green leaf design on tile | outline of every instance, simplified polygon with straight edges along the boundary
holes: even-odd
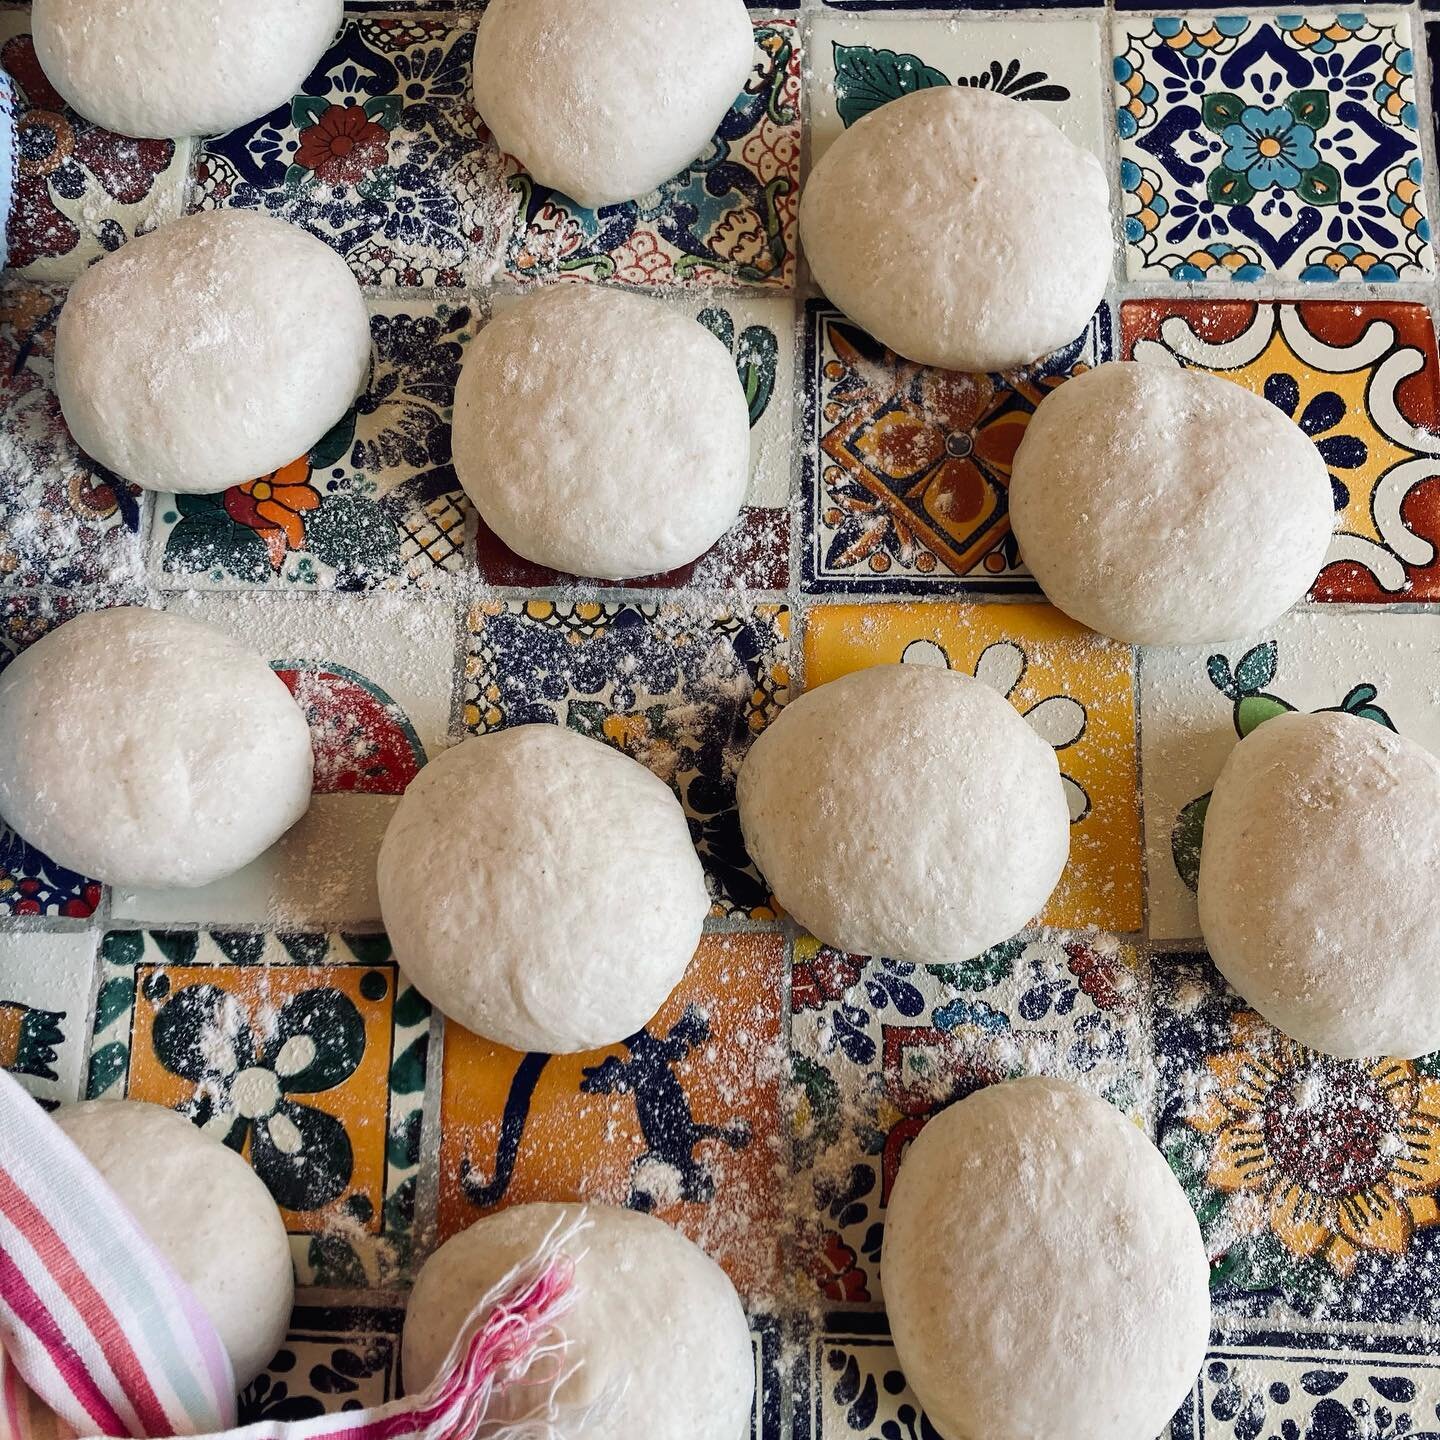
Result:
[[[88,1070],[86,1090],[87,1099],[102,1098],[128,1071],[129,1054],[128,1046],[122,1041],[114,1041],[101,1047],[91,1055]]]
[[[239,965],[252,965],[260,963],[264,955],[265,939],[264,935],[248,932],[210,931],[211,939],[231,963]]]
[[[1330,116],[1330,96],[1324,89],[1308,89],[1294,92],[1285,98],[1284,105],[1297,121],[1318,130],[1328,123]]]
[[[98,1034],[129,1010],[134,1003],[135,987],[133,979],[129,977],[112,977],[101,986],[97,999],[94,1032]]]
[[[329,110],[331,102],[327,98],[305,95],[294,96],[291,103],[291,121],[295,128],[304,129],[314,124]]]
[[[426,1021],[431,1013],[431,1007],[428,1001],[413,987],[408,986],[398,995],[394,1009],[394,1020],[397,1025],[408,1028]]]
[[[1231,170],[1222,165],[1217,167],[1208,174],[1206,181],[1207,194],[1214,203],[1229,206],[1247,204],[1256,194],[1255,188],[1244,173]]]
[[[393,1092],[400,1094],[412,1094],[424,1090],[429,1038],[428,1033],[418,1036],[395,1060],[390,1071],[390,1086]]]
[[[399,1126],[390,1130],[387,1139],[387,1159],[391,1165],[401,1168],[407,1168],[418,1164],[420,1159],[423,1116],[421,1110],[415,1110],[404,1117]]]
[[[347,455],[354,438],[358,412],[352,407],[311,449],[308,456],[310,466],[316,470],[327,469],[337,464]]]
[[[367,964],[376,965],[383,964],[391,959],[392,949],[388,936],[383,933],[375,934],[342,934],[341,938],[356,960]],[[408,990],[403,994],[414,994],[412,990]],[[397,1004],[397,1020],[399,1016],[399,1005]],[[413,1023],[408,1020],[400,1023]]]
[[[1183,806],[1172,828],[1171,837],[1172,861],[1182,882],[1193,892],[1198,889],[1198,877],[1205,820],[1211,796],[1207,793]]]
[[[1386,711],[1381,707],[1373,703],[1379,694],[1375,685],[1361,683],[1352,688],[1344,698],[1339,708],[1346,713],[1371,720],[1393,731],[1397,728]]]
[[[175,964],[188,964],[194,960],[198,949],[199,937],[198,933],[193,931],[150,931],[150,938],[168,962]]]
[[[752,428],[757,424],[767,409],[774,390],[778,365],[778,341],[774,332],[766,326],[754,325],[748,327],[742,332],[736,352],[737,369],[744,389]]]
[[[316,510],[312,511],[306,525],[306,546],[316,557],[342,574],[377,579],[397,573],[400,567],[399,537],[394,524],[376,502],[356,497],[329,498]]]
[[[713,333],[728,350],[734,351],[735,328],[733,320],[728,311],[720,307],[710,306],[702,310],[697,317],[698,322]]]
[[[566,727],[594,739],[603,739],[603,724],[609,710],[602,702],[596,701],[571,699],[568,703],[566,714]]]
[[[1297,193],[1303,199],[1316,206],[1325,206],[1339,204],[1341,185],[1339,172],[1334,165],[1322,161],[1302,174]]]
[[[175,505],[180,518],[166,539],[163,560],[165,572],[191,574],[216,569],[227,573],[239,580],[257,583],[265,581],[271,574],[269,552],[263,539],[255,530],[237,523],[226,513],[221,495],[182,495],[175,496]]]
[[[396,94],[386,94],[369,97],[364,103],[363,110],[367,118],[391,130],[395,129],[401,118],[403,106],[402,96]]]
[[[1234,667],[1234,678],[1237,691],[1241,694],[1254,694],[1260,692],[1274,680],[1278,667],[1278,647],[1275,641],[1269,641],[1255,647],[1245,653]]]
[[[110,931],[104,937],[101,948],[101,954],[105,963],[115,965],[132,965],[141,961],[144,951],[144,933],[140,931]]]
[[[1202,104],[1202,119],[1205,127],[1218,134],[1230,125],[1239,123],[1246,105],[1242,98],[1229,92],[1219,92],[1204,96]]]
[[[913,55],[865,45],[846,46],[835,41],[833,45],[837,112],[847,128],[865,115],[890,101],[920,90],[950,84],[947,75]]]

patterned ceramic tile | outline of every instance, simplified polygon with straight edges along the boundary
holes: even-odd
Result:
[[[786,701],[789,682],[789,611],[782,605],[693,609],[673,604],[533,601],[479,602],[470,611],[464,710],[466,728],[479,734],[519,723],[560,723],[608,742],[642,762],[675,787],[685,803],[717,913],[773,918],[773,899],[744,851],[733,787],[746,748]]]
[[[1139,931],[1142,918],[1133,651],[1100,638],[1045,604],[969,605],[913,602],[870,605],[820,605],[806,612],[804,644],[806,685],[810,688],[869,665],[900,662],[943,665],[978,676],[1010,699],[1037,732],[1057,747],[1072,816],[1071,851],[1066,873],[1038,921],[1063,928],[1097,927],[1118,932]]]
[[[49,933],[0,934],[0,1067],[18,1078],[42,1103],[55,1104],[80,1098],[95,966],[96,936],[87,932]]]
[[[202,143],[196,171],[198,208],[256,208],[287,219],[334,245],[362,281],[376,285],[455,287],[483,282],[494,274],[514,220],[514,200],[506,192],[501,163],[471,103],[469,79],[474,42],[472,18],[390,14],[351,16],[291,103],[239,130]]]
[[[143,502],[139,489],[122,483],[81,454],[63,421],[53,384],[55,327],[65,292],[60,287],[39,287],[11,278],[0,289],[0,506],[0,587],[47,585],[70,587],[125,587],[143,580],[143,559],[139,535]]]
[[[1337,510],[1337,535],[1312,592],[1315,599],[1351,601],[1440,598],[1440,442],[1440,377],[1434,329],[1427,309],[1414,304],[1305,302],[1298,305],[1276,304],[1130,301],[1120,307],[1124,353],[1137,359],[1181,363],[1228,377],[1266,397],[1312,436],[1329,466]]]
[[[809,87],[812,167],[843,129],[887,101],[917,89],[952,83],[986,89],[1034,104],[1078,145],[1105,159],[1100,25],[1091,19],[1010,20],[1004,23],[948,17],[907,19],[872,16],[860,19],[822,12],[814,19],[810,41],[815,76]],[[970,6],[952,3],[942,8],[965,10]]]
[[[521,281],[567,278],[613,279],[636,285],[737,282],[787,287],[793,284],[801,138],[799,36],[794,20],[768,19],[755,21],[756,52],[753,73],[704,156],[649,196],[593,211],[534,181],[507,157],[511,189],[518,198],[520,215],[505,256],[508,274]]]
[[[879,1266],[884,1211],[904,1151],[934,1113],[989,1083],[1030,1073],[1063,1074],[1138,1115],[1150,1101],[1140,1069],[1143,979],[1133,952],[1110,939],[1048,936],[1010,940],[961,966],[924,966],[844,955],[805,936],[797,943],[792,976],[792,1069],[799,1093],[794,1122],[800,1193],[796,1196],[802,1261],[819,1293],[834,1303],[874,1302],[882,1299]]]
[[[189,143],[125,138],[99,128],[66,107],[44,76],[35,57],[27,8],[0,12],[0,66],[16,80],[19,169],[14,212],[8,228],[9,264],[40,280],[69,280],[97,257],[181,211],[189,157]]]
[[[270,1189],[285,1218],[301,1283],[346,1286],[390,1284],[410,1269],[430,1008],[395,969],[387,938],[307,932],[264,936],[240,931],[111,931],[105,936],[88,1085],[90,1098],[133,1098],[173,1107],[246,1158]]]
[[[1338,1060],[1306,1049],[1268,1026],[1228,989],[1206,957],[1165,956],[1155,960],[1155,1041],[1159,1066],[1158,1141],[1195,1207],[1212,1259],[1212,1293],[1218,1315],[1269,1315],[1278,1304],[1325,1322],[1440,1318],[1440,1060]]]
[[[888,593],[946,593],[963,589],[1034,590],[1008,526],[1008,483],[1012,459],[1036,405],[1066,378],[1110,357],[1110,311],[1102,304],[1083,336],[1033,368],[1008,374],[972,375],[920,366],[895,355],[821,299],[807,304],[805,368],[807,438],[803,458],[803,588],[811,592],[879,590]]]
[[[473,320],[470,306],[420,299],[371,302],[375,362],[366,390],[345,417],[305,455],[272,474],[218,494],[157,496],[150,549],[156,584],[167,589],[279,587],[358,589],[406,584],[430,588],[465,570],[468,505],[452,469],[450,422],[454,390]]]
[[[670,302],[706,325],[731,348],[748,401],[751,419],[751,478],[740,520],[710,551],[691,564],[669,573],[620,583],[632,589],[707,588],[785,589],[789,584],[791,459],[794,409],[794,351],[795,301],[790,297],[757,293],[720,292],[700,297],[681,291]],[[575,583],[572,578],[523,559],[501,542],[481,521],[476,521],[479,570],[483,580],[496,585],[534,588]],[[516,301],[515,296],[496,296],[493,307],[497,313]]]
[[[1318,282],[1425,278],[1435,269],[1424,200],[1408,14],[1367,8],[1346,14],[1126,19],[1116,23],[1114,68],[1128,267],[1131,278],[1250,280],[1272,275]]]
[[[439,1231],[442,1240],[499,1205],[543,1199],[590,1199],[652,1212],[678,1226],[726,1268],[744,1295],[774,1295],[783,1202],[780,1090],[785,1065],[782,1017],[785,946],[782,936],[753,934],[706,935],[682,983],[646,1028],[617,1046],[576,1055],[519,1054],[447,1023],[444,1043]]]
[[[1365,715],[1440,753],[1440,721],[1434,678],[1440,671],[1440,629],[1429,615],[1339,614],[1314,609],[1290,614],[1264,635],[1220,647],[1180,647],[1146,650],[1141,661],[1141,749],[1150,935],[1158,939],[1191,939],[1199,935],[1194,895],[1205,809],[1212,786],[1234,744],[1264,720],[1289,710],[1341,709]]]

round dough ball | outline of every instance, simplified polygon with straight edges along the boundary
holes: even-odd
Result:
[[[1203,643],[1234,639],[1270,624],[1305,595],[1323,563],[1334,524],[1334,504],[1327,466],[1309,437],[1274,405],[1231,381],[1169,365],[1115,361],[1070,380],[1046,396],[1032,416],[1013,463],[1009,492],[1011,523],[1024,560],[1052,604],[1107,636],[1135,644]]]
[[[92,1101],[60,1108],[53,1118],[98,1171],[196,1298],[212,1322],[232,1361],[237,1388],[244,1388],[266,1367],[286,1337],[295,1294],[290,1245],[283,1219],[265,1184],[236,1152],[202,1132],[183,1115],[156,1105],[130,1101]]]
[[[914,92],[868,113],[836,139],[814,167],[801,197],[800,235],[816,282],[835,305],[882,343],[914,362],[956,370],[988,373],[1027,364],[1073,341],[1085,329],[1111,277],[1113,239],[1105,175],[1096,157],[1074,145],[1037,107],[975,88],[943,86]]]
[[[588,577],[622,579],[669,571],[707,551],[735,521],[747,488],[750,452],[748,408],[730,351],[702,325],[652,299],[595,287],[564,286],[537,291],[498,314],[471,344],[455,396],[454,459],[457,475],[487,525],[516,553],[546,567]]]
[[[535,180],[593,209],[646,195],[701,156],[749,78],[754,60],[754,34],[742,0],[526,0],[492,0],[477,26],[473,98],[500,149],[520,160]]]
[[[211,626],[155,610],[123,607],[80,615],[52,631],[19,655],[0,676],[0,814],[20,835],[61,865],[115,886],[130,888],[199,887],[241,869],[276,841],[308,809],[313,779],[309,725],[287,688],[260,656]]]
[[[927,666],[888,665],[857,671],[805,693],[786,707],[752,747],[739,774],[738,802],[745,843],[781,905],[818,939],[843,951],[920,963],[961,962],[1018,932],[1041,910],[1063,871],[1069,851],[1069,811],[1054,751],[995,690],[966,675]]]
[[[641,1029],[660,1008],[685,971],[698,944],[710,900],[684,812],[670,788],[640,764],[604,744],[557,725],[535,723],[469,739],[432,759],[411,784],[388,826],[377,861],[381,912],[398,960],[410,979],[444,1014],[490,1040],[520,1050],[571,1053],[614,1043]]]
[[[211,493],[266,476],[301,456],[344,416],[365,381],[370,365],[370,325],[363,295],[344,261],[321,241],[282,221],[241,210],[198,213],[131,241],[93,266],[72,285],[57,327],[54,383],[65,419],[80,448],[119,476],[148,488],[180,493]]]
[[[930,1120],[903,1158],[887,1210],[882,1258],[884,1296],[897,1355],[909,1384],[939,1434],[949,1440],[983,1435],[989,1440],[1154,1440],[1180,1406],[1202,1365],[1209,1335],[1209,1267],[1199,1227],[1182,1190],[1160,1153],[1119,1111],[1068,1083],[1033,1077],[978,1091]]]
[[[754,1365],[749,1328],[738,1297],[724,1272],[690,1241],[654,1217],[615,1207],[585,1206],[591,1225],[566,1247],[575,1260],[576,1301],[559,1326],[569,1342],[564,1361],[581,1365],[558,1392],[561,1404],[586,1406],[611,1393],[617,1401],[583,1429],[587,1440],[736,1440],[747,1432],[754,1391]],[[522,1204],[481,1219],[443,1245],[425,1262],[410,1298],[403,1332],[402,1366],[407,1392],[414,1393],[432,1381],[475,1302],[538,1249],[556,1222],[570,1222],[583,1210],[579,1205]]]
[[[342,18],[342,0],[101,0],[34,0],[31,23],[37,59],[52,85],[73,109],[106,129],[131,137],[167,139],[229,131],[290,103],[336,33]]]
[[[1280,715],[1264,722],[1234,748],[1217,781],[1206,813],[1198,887],[1200,925],[1209,953],[1228,981],[1267,1020],[1301,1043],[1343,1058],[1382,1056],[1415,1058],[1440,1048],[1440,907],[1440,760],[1419,745],[1362,716],[1328,712]]]

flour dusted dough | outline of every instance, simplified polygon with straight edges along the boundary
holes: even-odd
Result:
[[[1440,906],[1440,762],[1429,751],[1363,716],[1323,712],[1277,716],[1261,724],[1234,748],[1216,784],[1206,814],[1198,889],[1200,923],[1208,950],[1227,980],[1270,1022],[1305,1045],[1345,1058],[1382,1055],[1414,1058],[1440,1048]]]
[[[495,317],[471,345],[457,390],[453,456],[460,481],[485,521],[512,550],[536,563],[578,575],[619,579],[667,571],[695,559],[714,544],[737,518],[749,472],[749,411],[727,347],[698,322],[651,299],[596,287],[564,286],[535,292]]]
[[[267,475],[306,453],[345,414],[365,379],[370,363],[370,331],[364,297],[344,261],[322,242],[283,221],[240,210],[198,213],[131,241],[93,266],[71,287],[56,336],[55,383],[64,417],[79,446],[122,478],[161,491],[209,493]]]
[[[858,671],[807,692],[786,707],[752,747],[740,772],[737,797],[746,845],[782,906],[819,939],[844,951],[922,963],[959,962],[1023,929],[1049,897],[1066,863],[1069,844],[1069,811],[1054,752],[995,690],[963,674],[927,666],[889,665]]]
[[[519,159],[536,180],[594,208],[646,195],[701,155],[749,78],[754,56],[753,31],[741,0],[517,0],[492,0],[477,26],[474,92],[476,106],[501,149]]]
[[[998,371],[1030,363],[1080,336],[1102,297],[1111,272],[1112,238],[1106,178],[1097,158],[1076,146],[1033,105],[969,87],[944,86],[917,91],[872,110],[841,135],[818,161],[804,188],[800,210],[800,235],[816,281],[834,303],[883,344],[915,362],[963,371]]]
[[[309,807],[313,756],[307,722],[285,686],[260,656],[214,628],[160,611],[123,607],[77,616],[31,645],[0,676],[0,815],[25,839],[63,866],[117,886],[154,888],[203,886],[242,868],[278,839]]]
[[[183,1115],[156,1105],[127,1101],[98,1101],[61,1107],[55,1121],[102,1175],[194,1295],[214,1325],[230,1357],[238,1389],[248,1385],[266,1366],[285,1338],[293,1306],[294,1282],[289,1243],[283,1219],[264,1183],[236,1152],[200,1131]]]
[[[228,131],[290,103],[341,24],[342,0],[34,0],[31,23],[37,57],[49,81],[73,109],[101,126],[124,135],[145,138],[176,138]]]
[[[522,1050],[570,1053],[616,1042],[646,1025],[678,982],[694,953],[710,903],[683,809],[669,788],[640,764],[606,745],[559,726],[538,723],[469,739],[433,759],[410,785],[387,830],[377,863],[381,912],[399,962],[415,985],[448,1016],[491,1040]]]
[[[1326,464],[1307,435],[1271,403],[1229,380],[1168,365],[1116,361],[1066,382],[1040,402],[1014,460],[1009,492],[1011,523],[1024,560],[1052,604],[1103,634],[1138,645],[1216,642],[1248,634],[1271,623],[1304,596],[1322,566],[1334,524],[1332,489]]]
[[[730,1280],[700,1249],[661,1221],[629,1210],[599,1205],[588,1207],[590,1226],[566,1246],[576,1259],[574,1308],[559,1324],[569,1344],[564,1360],[581,1366],[559,1393],[562,1404],[585,1406],[611,1395],[614,1402],[583,1427],[585,1440],[739,1440],[748,1430],[754,1387],[754,1365],[748,1324]],[[406,1389],[413,1394],[434,1378],[471,1307],[512,1268],[530,1257],[557,1222],[572,1222],[581,1206],[525,1203],[481,1219],[439,1248],[424,1265],[412,1293],[404,1326],[402,1363]]]
[[[1203,1360],[1209,1333],[1208,1262],[1198,1226],[1181,1188],[1158,1150],[1118,1110],[1065,1082],[1036,1078],[1000,1084],[978,1092],[931,1119],[904,1156],[887,1211],[882,1258],[884,1296],[898,1358],[917,1399],[944,1440],[1151,1440],[1163,1430],[1191,1387]]]

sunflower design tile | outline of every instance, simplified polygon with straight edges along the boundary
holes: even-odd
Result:
[[[1233,745],[1267,719],[1287,711],[1344,710],[1390,728],[1440,753],[1440,726],[1432,680],[1440,663],[1440,633],[1429,615],[1340,613],[1318,607],[1290,613],[1269,632],[1225,646],[1152,649],[1141,660],[1141,766],[1143,775],[1149,930],[1152,939],[1194,939],[1199,933],[1194,895],[1206,806],[1213,785]]]
[[[933,1114],[985,1085],[1031,1073],[1063,1074],[1135,1114],[1144,1114],[1150,1102],[1141,1068],[1145,977],[1134,951],[1110,938],[1047,935],[1006,941],[966,964],[926,966],[845,955],[803,935],[796,943],[791,981],[791,1064],[795,1085],[796,1213],[805,1217],[797,1237],[798,1259],[814,1292],[833,1303],[870,1303],[882,1299],[879,1265],[885,1207],[905,1149]]]
[[[610,744],[643,763],[674,787],[685,805],[714,901],[712,913],[774,919],[774,901],[745,852],[735,803],[735,779],[747,748],[784,705],[789,687],[789,610],[783,605],[688,607],[666,602],[483,601],[470,608],[463,723],[472,733],[485,733],[519,723],[559,723]]]
[[[787,946],[778,934],[707,934],[680,985],[646,1028],[615,1046],[573,1055],[522,1054],[481,1039],[453,1023],[446,1023],[442,1082],[439,1229],[441,1241],[502,1205],[538,1200],[586,1199],[644,1210],[678,1226],[724,1266],[745,1296],[774,1295],[783,1204],[780,1104],[785,1061],[781,1000]]]
[[[397,587],[439,588],[465,572],[469,563],[467,533],[471,511],[451,465],[451,419],[454,391],[475,319],[469,305],[434,300],[375,301],[370,306],[375,359],[367,387],[346,416],[307,453],[271,474],[215,494],[157,495],[150,541],[150,559],[155,582],[163,589],[325,588],[346,591]]]
[[[1416,304],[1307,302],[1288,304],[1129,301],[1121,307],[1122,349],[1132,359],[1186,365],[1226,377],[1265,397],[1309,434],[1329,466],[1337,513],[1337,532],[1326,563],[1311,592],[1315,599],[1355,602],[1440,598],[1440,388],[1434,328],[1426,307]]]
[[[1121,933],[1139,931],[1142,923],[1141,878],[1133,651],[1099,637],[1046,604],[902,603],[865,605],[821,604],[806,611],[804,636],[805,678],[809,689],[870,665],[901,663],[942,665],[978,677],[1008,697],[1033,728],[1057,749],[1071,812],[1071,849],[1068,867],[1038,922],[1063,928],[1097,927]]]
[[[133,1098],[174,1108],[245,1157],[271,1190],[286,1222],[301,1283],[328,1286],[393,1285],[410,1270],[431,1008],[396,969],[386,937],[295,932],[111,930],[104,938],[87,1087],[89,1098]]]
[[[1434,272],[1416,108],[1410,16],[1404,12],[1365,8],[1346,14],[1255,16],[1246,14],[1120,19],[1114,27],[1114,84],[1128,273],[1132,279],[1250,281],[1272,276],[1323,284],[1424,279]]]
[[[0,1067],[18,1079],[42,1104],[51,1105],[80,1099],[95,965],[96,937],[85,931],[0,934]]]
[[[751,76],[703,155],[648,196],[590,211],[559,192],[536,183],[512,158],[505,157],[506,175],[520,211],[505,254],[507,275],[521,283],[560,279],[612,280],[635,286],[735,284],[788,287],[794,283],[801,138],[799,29],[793,19],[755,19],[755,57]]]

